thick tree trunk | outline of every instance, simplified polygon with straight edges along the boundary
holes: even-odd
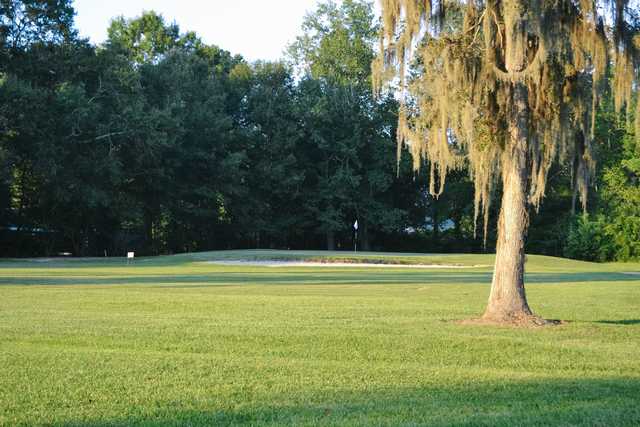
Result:
[[[151,254],[155,255],[154,249],[153,226],[153,216],[150,210],[145,210],[144,215],[144,234],[146,250]]]
[[[530,175],[527,140],[528,136],[528,112],[526,86],[516,83],[513,88],[512,115],[509,126],[509,138],[502,156],[502,173],[503,193],[498,225],[498,235],[495,266],[489,301],[483,317],[485,321],[505,323],[540,324],[557,323],[543,320],[533,314],[527,302],[524,284],[524,272],[525,258],[524,245],[529,223],[527,192]]]
[[[333,231],[329,231],[326,235],[327,245],[327,250],[332,251],[336,250],[335,249],[335,236]]]
[[[432,201],[432,218],[433,228],[432,235],[433,241],[437,246],[439,242],[439,225],[440,221],[439,214],[437,207],[437,199],[436,201],[435,198]]]
[[[529,221],[528,214],[528,191],[530,175],[530,167],[528,147],[530,111],[528,105],[528,93],[526,85],[522,81],[514,80],[511,84],[511,98],[509,103],[508,134],[501,160],[503,191],[502,201],[498,224],[498,237],[494,273],[489,301],[482,319],[493,322],[526,323],[540,323],[540,319],[533,315],[526,298],[524,283],[524,268],[525,260],[524,245]],[[508,73],[519,73],[527,67],[527,35],[524,21],[526,14],[526,3],[519,0],[511,0],[503,3],[503,11],[505,27],[505,36],[504,65]]]
[[[362,233],[361,231],[362,237],[362,241],[361,248],[362,246],[362,251],[371,251],[371,239],[370,232],[368,226],[366,222],[363,222],[362,227],[361,225]]]
[[[483,319],[501,322],[521,321],[531,317],[532,313],[527,303],[524,285],[524,266],[525,260],[524,245],[528,224],[527,197],[527,189],[529,177],[527,139],[527,119],[526,88],[522,85],[517,85],[514,89],[514,116],[509,131],[509,141],[502,158],[502,171],[503,195],[498,224],[498,235],[495,266],[491,291],[488,304]]]

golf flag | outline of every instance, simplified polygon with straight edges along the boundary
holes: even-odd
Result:
[[[353,225],[355,231],[356,230],[357,232],[358,228],[358,222],[357,219]]]

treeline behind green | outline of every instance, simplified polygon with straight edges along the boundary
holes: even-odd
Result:
[[[361,0],[323,3],[306,17],[300,34],[281,62],[249,62],[186,32],[151,11],[132,19],[114,18],[105,43],[97,47],[78,37],[73,24],[74,12],[70,1],[48,2],[10,0],[2,2],[0,41],[0,256],[54,255],[64,251],[83,256],[121,255],[128,250],[151,254],[234,248],[353,248],[353,221],[358,220],[361,249],[439,252],[483,251],[481,236],[474,237],[472,186],[463,170],[450,177],[444,195],[437,200],[427,194],[428,178],[413,171],[408,154],[397,156],[395,133],[397,105],[392,94],[376,100],[370,90],[370,68],[377,32],[371,4]],[[598,142],[602,159],[589,217],[572,213],[571,169],[557,169],[551,174],[549,190],[540,214],[531,216],[529,251],[599,260],[637,258],[640,223],[637,177],[640,172],[638,147],[625,122],[604,105],[599,115]]]

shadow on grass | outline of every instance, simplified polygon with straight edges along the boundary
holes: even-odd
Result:
[[[604,320],[596,321],[595,323],[609,324],[620,325],[640,325],[640,319],[627,319],[623,320]]]
[[[0,285],[24,286],[97,285],[148,285],[169,286],[175,288],[201,286],[240,285],[248,284],[255,285],[370,285],[413,284],[417,285],[430,284],[490,284],[492,272],[469,272],[465,273],[451,272],[383,271],[346,271],[342,272],[313,270],[289,272],[275,270],[271,272],[217,272],[190,275],[170,274],[164,275],[152,274],[148,275],[140,274],[125,276],[88,276],[71,273],[65,276],[45,275],[13,277],[0,277]],[[640,282],[638,277],[618,273],[602,272],[592,273],[532,273],[526,275],[526,282],[533,284],[547,284],[593,282]]]
[[[192,426],[261,425],[403,425],[457,426],[500,425],[597,425],[640,426],[640,407],[637,400],[640,395],[640,381],[636,379],[555,379],[545,381],[505,382],[482,384],[377,390],[368,393],[351,391],[303,393],[281,397],[282,404],[264,404],[248,401],[230,402],[231,409],[221,410],[202,408],[188,408],[188,403],[173,402],[136,408],[135,415],[113,419],[88,419],[64,421],[52,424],[67,427],[91,426],[97,427],[135,425],[143,426],[188,425]]]
[[[37,286],[80,285],[156,285],[177,288],[183,287],[228,285],[232,284],[240,285],[379,285],[400,284],[471,283],[489,283],[491,277],[490,273],[448,274],[439,273],[428,274],[376,272],[370,273],[364,272],[319,272],[315,271],[301,272],[289,272],[276,271],[269,273],[219,272],[207,274],[185,275],[149,275],[98,277],[91,277],[85,276],[75,277],[71,275],[62,277],[46,276],[0,277],[0,285]]]

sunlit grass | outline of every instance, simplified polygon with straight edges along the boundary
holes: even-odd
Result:
[[[543,317],[568,320],[563,326],[534,330],[460,325],[454,321],[480,315],[488,295],[491,267],[444,270],[222,266],[202,262],[218,259],[304,257],[318,258],[322,254],[254,251],[197,254],[136,260],[128,267],[122,259],[57,262],[7,261],[0,263],[0,423],[7,425],[217,425],[240,424],[267,425],[512,425],[524,424],[571,425],[640,425],[640,276],[625,273],[640,271],[639,264],[592,264],[530,255],[528,263],[528,293],[531,307]],[[444,264],[438,259],[452,257],[457,265],[491,265],[493,258],[487,255],[446,255],[421,258],[403,255],[398,258]],[[370,259],[386,258],[380,254],[361,254]],[[331,253],[333,259],[353,254]]]

